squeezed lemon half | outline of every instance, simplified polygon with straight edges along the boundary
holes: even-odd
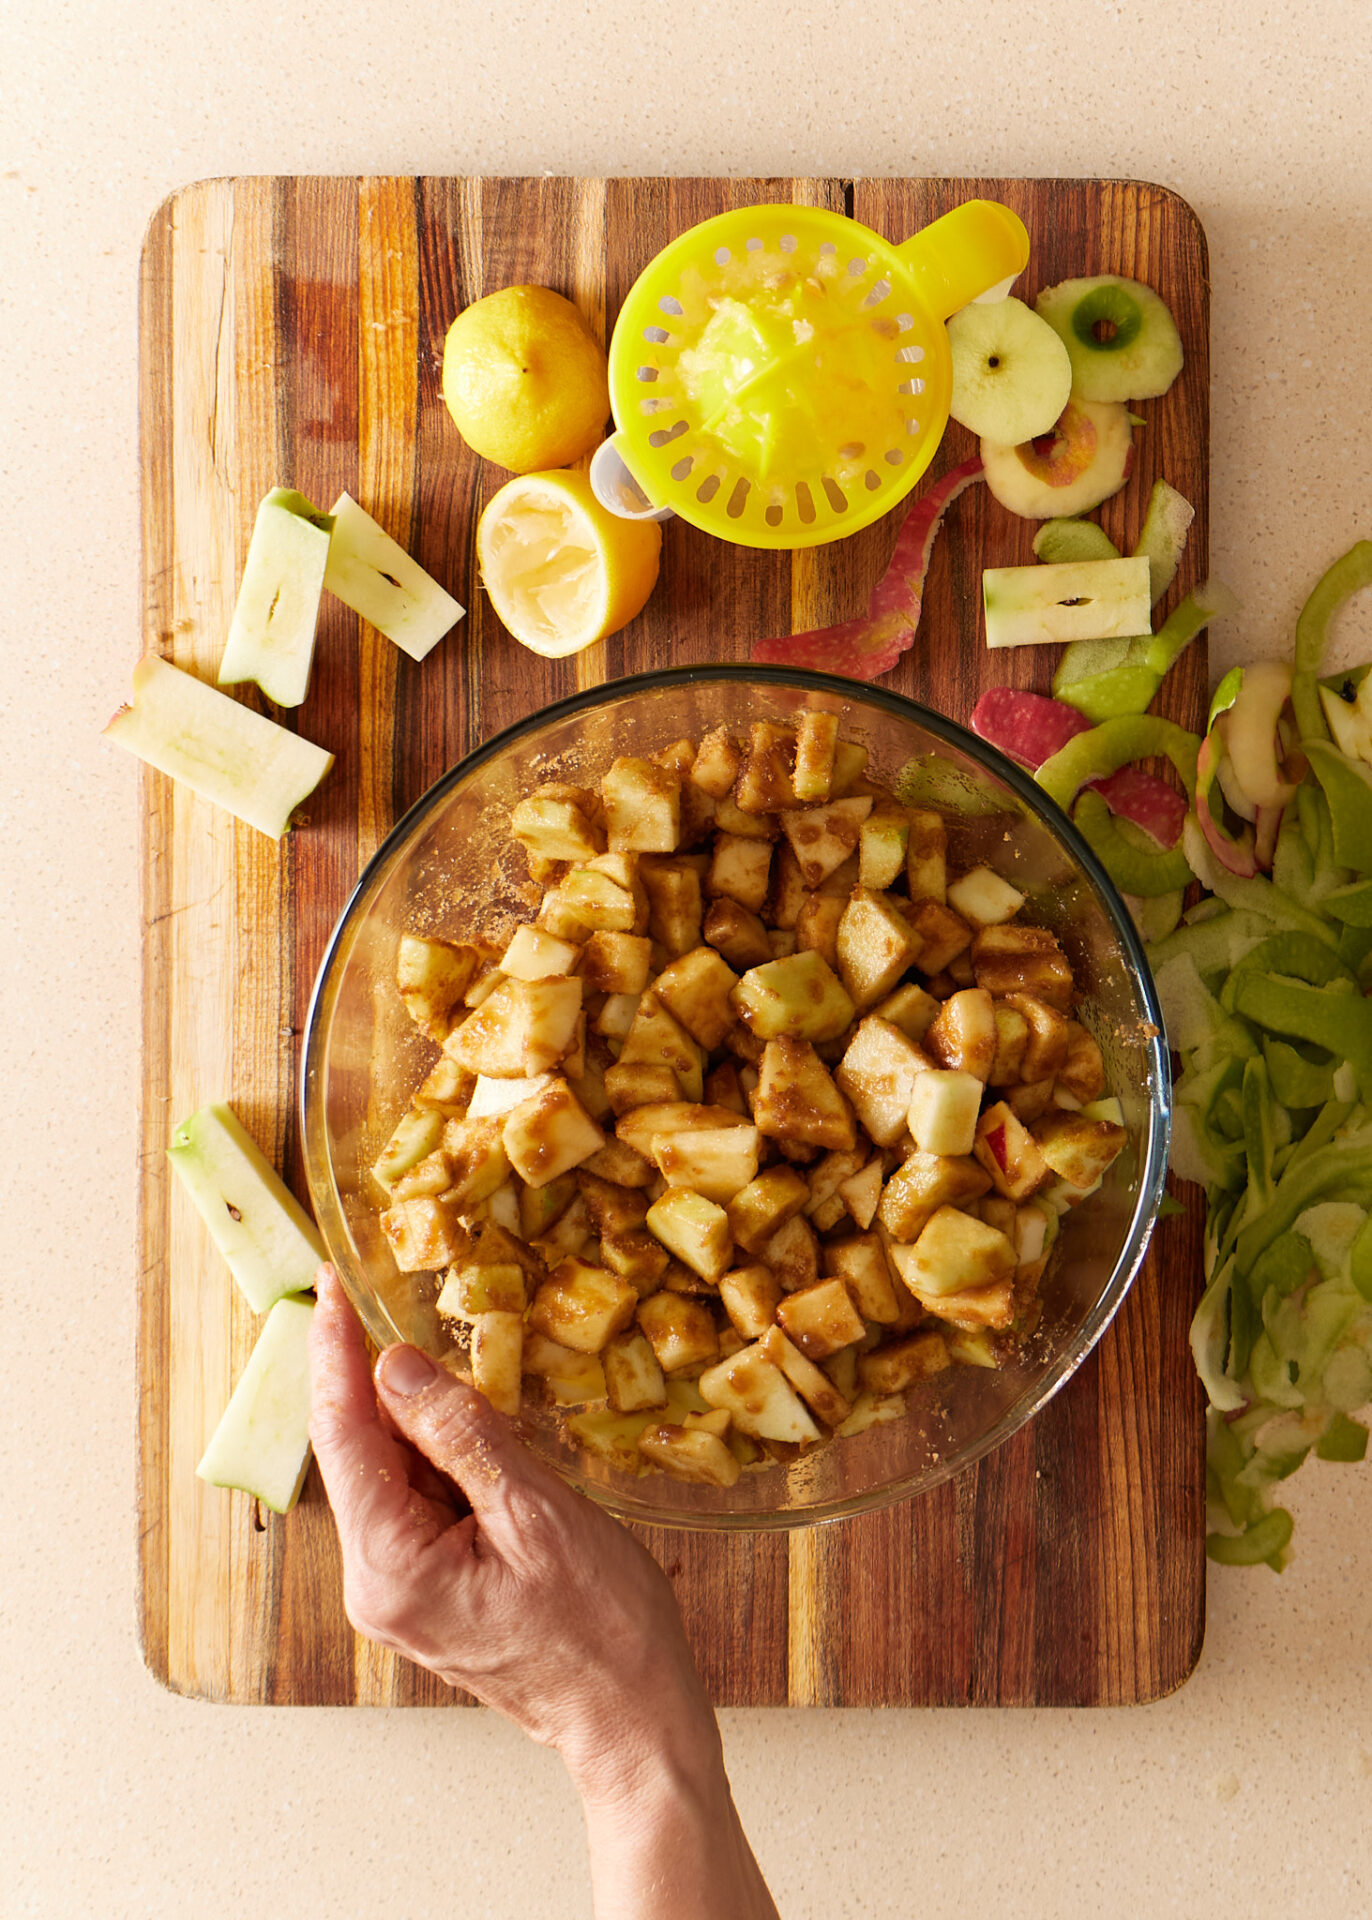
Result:
[[[587,475],[577,470],[530,473],[509,482],[488,502],[477,527],[477,553],[483,584],[499,619],[519,642],[545,658],[569,655],[619,630],[643,608],[657,579],[662,533],[656,521],[626,522],[607,511],[595,498]]]

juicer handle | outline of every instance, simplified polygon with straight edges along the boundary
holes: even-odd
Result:
[[[672,508],[654,506],[623,457],[624,437],[617,432],[604,441],[592,456],[589,473],[592,490],[600,505],[620,519],[664,522],[676,517]]]
[[[1009,207],[994,201],[971,200],[956,207],[897,248],[932,313],[942,322],[981,295],[1018,276],[1029,261],[1029,236],[1021,220]]]

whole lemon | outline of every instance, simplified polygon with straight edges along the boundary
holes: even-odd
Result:
[[[601,441],[609,409],[606,354],[574,304],[546,286],[523,285],[502,289],[471,304],[456,317],[446,336],[442,382],[445,402],[464,440],[477,454],[517,473],[567,465],[589,453]]]

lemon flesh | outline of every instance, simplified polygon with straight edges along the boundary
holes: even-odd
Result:
[[[449,327],[444,350],[443,394],[450,413],[467,444],[481,456],[518,473],[565,465],[588,454],[601,440],[609,409],[606,353],[575,306],[550,288],[518,285],[487,296],[464,309]]]
[[[494,496],[482,514],[477,533],[478,558],[485,589],[500,620],[518,641],[546,658],[568,655],[618,630],[642,609],[656,581],[661,547],[661,528],[654,522],[629,522],[610,514],[594,497],[588,477],[582,472],[542,472],[511,481]]]

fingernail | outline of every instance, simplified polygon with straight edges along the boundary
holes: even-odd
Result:
[[[403,1345],[386,1350],[379,1364],[380,1381],[389,1390],[406,1397],[416,1395],[432,1385],[439,1372],[438,1366],[421,1351],[411,1346]]]

